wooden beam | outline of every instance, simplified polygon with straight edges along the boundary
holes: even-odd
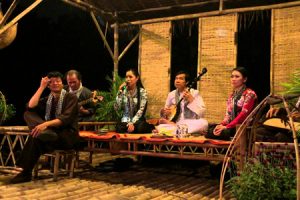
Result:
[[[0,28],[0,35],[6,31],[7,29],[11,27],[18,22],[18,21],[32,10],[42,2],[42,0],[37,0],[33,3],[22,12],[13,19],[8,23],[4,26]]]
[[[119,62],[121,59],[128,50],[134,43],[138,38],[140,33],[139,31],[136,35],[130,42],[122,52],[118,58]]]
[[[188,7],[192,7],[202,5],[208,4],[214,2],[219,2],[219,0],[210,0],[212,1],[198,2],[196,3],[182,4],[171,6],[167,6],[161,7],[151,8],[140,10],[129,12],[127,13],[133,14],[149,12],[158,11],[163,11],[172,9],[174,7],[181,7],[185,8]],[[120,13],[125,14],[122,12],[122,11],[118,13]]]
[[[107,47],[108,51],[112,58],[113,60],[114,58],[114,54],[113,54],[111,49],[106,39],[100,26],[96,18],[94,13],[91,11],[90,13],[95,25],[96,25],[96,27],[103,41],[105,46]]]
[[[226,9],[221,12],[219,10],[217,11],[204,12],[200,13],[191,14],[176,16],[169,17],[159,18],[144,20],[135,21],[127,23],[120,24],[120,26],[134,25],[143,24],[155,23],[168,21],[194,18],[205,17],[223,15],[234,13],[244,12],[262,10],[276,9],[283,8],[291,7],[300,5],[300,1],[294,1],[296,2],[291,2],[276,4],[273,5],[259,6],[250,7],[242,8]]]
[[[71,5],[72,6],[76,7],[85,11],[89,12],[90,10],[86,7],[77,3],[71,2],[73,1],[65,0],[61,0],[64,2]]]
[[[4,25],[12,13],[16,6],[19,2],[19,0],[14,0],[12,4],[11,4],[9,8],[6,12],[3,17],[0,21],[0,27],[4,26]]]

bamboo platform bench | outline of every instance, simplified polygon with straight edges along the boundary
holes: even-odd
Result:
[[[195,160],[222,161],[224,160],[225,154],[231,142],[232,141],[227,141],[207,139],[202,136],[187,138],[157,138],[153,137],[153,134],[120,134],[112,132],[101,133],[101,128],[115,125],[117,122],[80,122],[79,125],[81,138],[86,142],[86,147],[82,150],[90,152],[90,162],[92,162],[92,153],[106,153],[130,155],[152,156],[155,157],[184,159]],[[29,134],[29,130],[26,126],[22,127],[18,126],[10,127],[2,127],[0,127],[0,132],[3,136],[0,151],[6,141],[9,145],[10,151],[10,157],[6,159],[11,159],[15,165],[15,160],[14,149],[18,143],[22,149]],[[238,167],[243,166],[243,163],[246,149],[245,140],[243,136],[235,146],[234,157],[233,161],[237,162]],[[5,166],[9,161],[3,161],[1,153],[0,156],[1,165]]]
[[[27,139],[29,135],[29,130],[27,126],[0,126],[0,135],[2,138],[0,146],[0,165],[2,166],[6,166],[11,165],[16,168],[16,155],[15,155],[17,150],[22,150]],[[8,156],[6,157],[3,155],[7,147],[8,147],[9,152],[7,152]]]
[[[232,141],[227,141],[207,139],[203,136],[198,136],[187,138],[172,138],[154,137],[153,133],[145,134],[126,134],[128,133],[121,134],[114,132],[103,133],[96,128],[91,131],[82,128],[79,135],[87,142],[87,146],[83,149],[92,153],[106,153],[130,155],[148,156],[166,158],[173,158],[193,160],[223,161],[227,150],[231,142]],[[246,140],[243,136],[236,145],[235,143],[234,160],[237,164],[238,169],[243,166],[243,165],[246,148]],[[84,126],[93,124],[86,123],[80,125]],[[101,126],[105,125],[105,121],[99,124]],[[94,125],[98,126],[98,123],[94,122]],[[90,157],[90,163],[92,158]]]

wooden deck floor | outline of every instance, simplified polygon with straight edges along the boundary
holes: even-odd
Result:
[[[86,161],[86,155],[80,155],[81,160],[79,168],[75,172],[75,178],[69,178],[64,175],[59,176],[58,182],[53,182],[48,170],[42,170],[40,174],[39,179],[26,183],[11,185],[6,182],[14,175],[9,173],[0,172],[0,199],[44,199],[92,199],[123,200],[182,199],[194,200],[199,199],[218,199],[219,184],[218,179],[210,177],[208,162],[198,161],[186,161],[150,158],[143,158],[141,162],[137,162],[135,158],[129,157],[112,156],[108,154],[98,154],[94,155],[93,164],[89,166]],[[225,187],[224,199],[233,199]]]

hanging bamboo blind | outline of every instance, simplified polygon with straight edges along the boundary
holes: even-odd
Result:
[[[148,104],[147,115],[153,118],[155,117],[159,117],[159,113],[160,109],[164,106],[167,95],[169,93],[170,83],[169,84],[170,76],[169,72],[170,70],[170,30],[171,22],[165,22],[161,23],[147,24],[142,26],[139,55],[140,61],[140,70],[143,84],[147,90],[148,94]]]
[[[237,14],[228,15],[203,18],[199,18],[199,60],[200,72],[203,67],[207,67],[208,71],[206,75],[202,77],[200,84],[200,93],[204,100],[207,109],[206,116],[207,120],[211,123],[217,123],[221,121],[225,115],[227,98],[231,91],[230,79],[231,71],[236,65],[236,47],[234,39],[235,33],[237,30]]]
[[[272,37],[273,35],[272,43],[271,78],[271,88],[274,94],[277,94],[283,91],[284,89],[281,85],[281,83],[290,81],[291,75],[295,70],[295,69],[300,68],[300,6],[288,8],[280,9],[274,9],[272,12]]]

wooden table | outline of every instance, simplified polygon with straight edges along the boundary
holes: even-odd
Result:
[[[9,163],[9,161],[12,161],[13,167],[17,167],[16,166],[15,148],[19,146],[22,150],[24,146],[24,145],[28,138],[29,134],[29,130],[27,126],[0,126],[0,134],[4,136],[3,137],[0,146],[0,162],[1,166],[7,166]],[[9,153],[7,157],[3,159],[3,151],[6,144],[8,144],[9,149]]]

